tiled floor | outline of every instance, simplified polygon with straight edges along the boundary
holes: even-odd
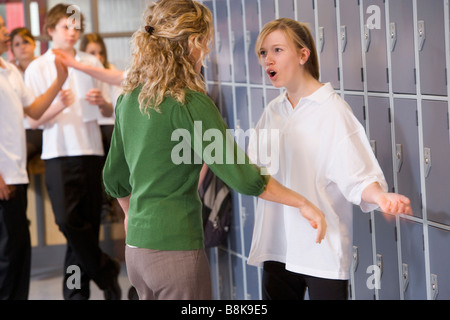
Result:
[[[37,278],[36,277],[31,279],[29,295],[29,300],[63,300],[62,291],[62,284],[63,280],[62,276],[55,275],[44,278],[41,277]],[[119,284],[122,290],[122,300],[128,300],[128,291],[131,285],[128,279],[126,271],[126,267],[123,262],[121,265],[121,272],[119,278]],[[90,288],[91,292],[90,300],[104,300],[103,293],[95,284],[96,283],[91,282]]]

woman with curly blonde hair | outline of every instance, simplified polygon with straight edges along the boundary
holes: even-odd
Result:
[[[206,94],[204,81],[200,73],[204,58],[209,51],[209,45],[213,38],[213,23],[210,11],[203,5],[191,0],[161,0],[148,8],[144,16],[145,26],[134,34],[132,41],[132,62],[123,85],[124,94],[118,98],[114,132],[103,175],[106,192],[118,200],[125,213],[126,245],[125,253],[128,276],[140,299],[211,299],[211,285],[208,262],[204,250],[201,205],[197,189],[202,164],[206,163],[215,174],[232,188],[239,192],[297,207],[313,228],[317,228],[316,242],[320,242],[325,235],[326,223],[322,212],[302,196],[283,187],[274,178],[261,174],[262,170],[250,163],[242,150],[238,147],[214,104]],[[212,129],[217,139],[224,142],[215,152],[214,157],[205,152],[208,146],[197,138],[205,139]],[[237,161],[243,154],[245,159],[244,164]]]

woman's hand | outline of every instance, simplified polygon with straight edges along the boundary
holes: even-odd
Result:
[[[321,243],[325,236],[327,228],[327,224],[323,212],[319,209],[312,203],[305,198],[303,205],[299,208],[300,212],[304,218],[308,220],[311,226],[315,229],[317,229],[316,243]]]

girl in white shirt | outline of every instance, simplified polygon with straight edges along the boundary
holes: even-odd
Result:
[[[286,186],[307,197],[325,213],[328,227],[327,235],[320,245],[312,242],[311,231],[305,223],[294,214],[289,207],[269,202],[259,199],[256,216],[252,245],[248,262],[252,265],[264,265],[263,280],[263,299],[303,299],[307,286],[310,299],[346,299],[351,259],[352,233],[352,204],[359,205],[366,212],[380,208],[383,212],[411,214],[409,199],[401,195],[387,192],[387,183],[368,142],[364,129],[352,113],[347,103],[336,94],[330,84],[319,83],[319,67],[314,41],[306,25],[293,20],[284,18],[267,23],[258,37],[255,49],[260,61],[273,85],[278,88],[285,87],[285,92],[269,103],[256,127],[256,133],[250,142],[249,155],[257,164],[267,166],[271,175]],[[262,151],[274,150],[275,145],[279,151],[269,155],[272,163],[262,163]],[[257,134],[262,130],[277,130],[277,134]],[[271,137],[266,139],[257,137]]]

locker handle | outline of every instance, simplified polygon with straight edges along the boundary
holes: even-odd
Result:
[[[370,28],[368,24],[364,25],[364,36],[365,52],[368,52],[369,50],[371,39]]]
[[[383,259],[381,254],[377,254],[376,257],[376,262],[378,269],[379,267],[380,275],[380,279],[383,273]]]
[[[426,37],[425,28],[425,24],[424,20],[419,20],[418,23],[418,36],[419,50],[420,52],[421,50],[422,52]]]
[[[396,162],[396,169],[397,173],[399,173],[401,169],[403,162],[403,153],[402,144],[396,144],[395,156]]]
[[[341,52],[344,52],[346,47],[347,41],[347,29],[345,25],[344,25],[340,27],[340,34],[341,48]]]
[[[431,149],[429,148],[424,148],[424,161],[425,177],[428,177],[430,173],[432,165],[431,162]]]
[[[324,27],[319,27],[319,51],[322,52],[323,52],[324,45],[325,41],[325,31]]]
[[[437,275],[435,274],[431,274],[431,286],[432,300],[436,300],[438,295],[439,290],[438,289],[438,282]]]
[[[357,246],[353,246],[353,253],[352,251],[353,259],[353,272],[357,272],[356,271],[358,267],[359,261],[358,248]]]
[[[404,263],[402,265],[402,280],[401,278],[403,292],[406,292],[409,282],[409,269],[408,264]]]
[[[396,44],[397,38],[396,24],[395,22],[391,22],[390,25],[389,36],[390,34],[390,48],[391,52],[393,52]]]

